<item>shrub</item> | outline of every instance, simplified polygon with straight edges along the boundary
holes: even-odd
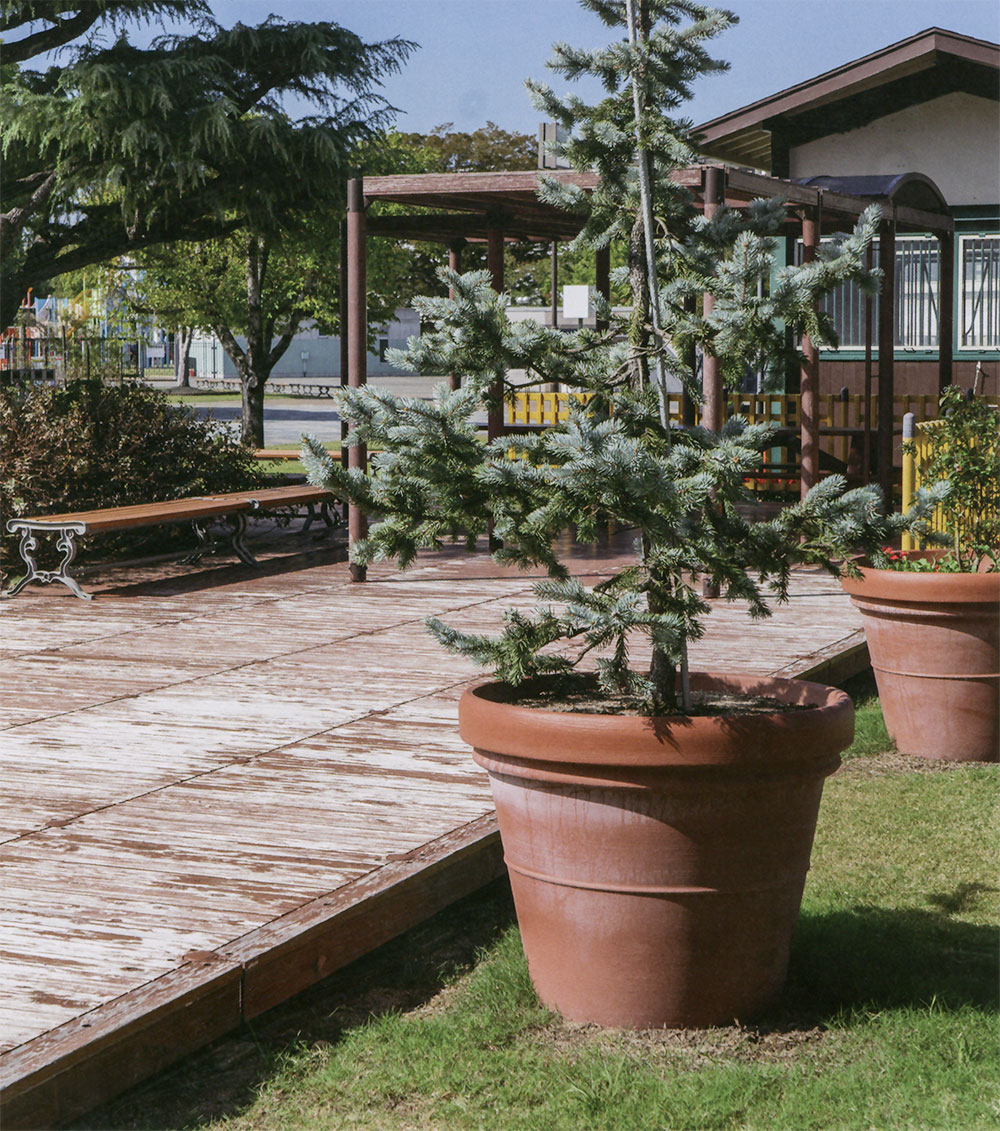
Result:
[[[190,408],[171,405],[163,394],[141,385],[104,386],[99,380],[77,380],[60,387],[16,386],[0,389],[0,518],[4,532],[0,544],[0,570],[10,570],[17,560],[17,537],[6,533],[6,520],[22,515],[52,514],[85,509],[152,502],[185,496],[238,490],[266,482],[250,450],[220,423],[199,418]],[[177,532],[145,530],[86,540],[80,558],[178,544]]]

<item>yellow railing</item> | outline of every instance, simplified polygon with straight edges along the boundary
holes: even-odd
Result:
[[[838,430],[841,434],[821,436],[821,449],[846,466],[851,462],[851,430],[865,429],[864,396],[855,395],[845,398],[835,394],[823,394],[818,397],[818,422],[820,429]],[[524,391],[516,393],[506,407],[506,423],[510,425],[552,425],[568,418],[571,397],[585,404],[591,394],[581,393]],[[800,422],[800,398],[798,394],[734,393],[727,396],[728,415],[742,415],[751,423],[768,422],[777,426],[798,429]],[[798,493],[797,454],[779,445],[765,453],[766,477],[749,481],[751,489]],[[900,394],[893,398],[893,429],[900,430],[906,413],[928,418],[937,414],[937,395]],[[681,398],[675,393],[668,400],[670,419],[681,420]],[[874,431],[877,417],[877,397],[873,396],[869,429]]]

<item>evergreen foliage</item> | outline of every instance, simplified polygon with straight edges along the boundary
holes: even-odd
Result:
[[[273,16],[258,26],[219,27],[202,0],[90,0],[80,3],[1,0],[0,29],[5,41],[0,98],[3,159],[0,249],[3,266],[2,325],[8,325],[26,290],[63,273],[170,240],[213,238],[249,226],[260,234],[280,229],[292,214],[341,196],[351,148],[385,123],[392,110],[379,92],[381,77],[399,68],[414,45],[395,38],[371,45],[333,22],[290,23]],[[145,49],[131,44],[127,25],[164,16],[185,17],[196,25],[194,34],[163,34]],[[68,61],[38,71],[24,65],[61,43]],[[282,105],[285,95],[306,99],[316,112],[294,121]]]
[[[169,327],[190,327],[215,333],[240,376],[243,397],[242,436],[252,446],[263,447],[264,385],[306,320],[326,333],[340,331],[340,223],[345,214],[346,196],[341,182],[333,181],[324,205],[291,212],[280,230],[245,229],[224,238],[159,245],[131,257],[131,266],[119,261],[118,277],[125,282],[125,292],[134,313],[153,317]],[[407,288],[411,257],[406,250],[385,240],[376,242],[368,258],[368,311],[372,327],[390,320]],[[421,152],[394,133],[384,133],[353,148],[350,159],[368,172],[423,172],[425,165]]]
[[[952,384],[943,390],[940,400],[940,419],[932,428],[932,455],[922,473],[925,480],[947,480],[950,489],[943,505],[943,519],[954,558],[960,570],[976,570],[984,556],[993,561],[993,568],[1000,568],[1000,415],[981,396],[967,399],[959,387]]]
[[[767,617],[769,601],[785,601],[792,567],[800,562],[838,571],[836,560],[854,548],[875,551],[904,520],[883,518],[877,487],[846,490],[843,478],[833,475],[769,521],[750,522],[739,507],[750,499],[743,481],[757,471],[774,437],[770,427],[732,418],[719,432],[665,426],[662,390],[649,380],[653,360],[698,395],[694,372],[684,360],[692,343],[716,353],[729,380],[741,380],[746,364],[767,365],[781,349],[782,324],[830,341],[830,327],[813,313],[818,298],[846,279],[877,288],[864,269],[864,254],[879,221],[876,208],[864,213],[851,237],[826,249],[813,265],[775,269],[781,201],[759,201],[741,214],[724,207],[706,221],[669,173],[694,161],[688,122],[669,116],[683,101],[694,76],[721,69],[702,45],[735,18],[687,0],[638,0],[638,43],[620,39],[604,50],[583,53],[559,44],[553,66],[567,76],[597,75],[608,93],[594,108],[532,83],[538,106],[574,132],[561,149],[576,168],[598,170],[602,186],[590,196],[548,180],[544,197],[588,212],[578,245],[596,247],[617,236],[628,240],[633,313],[606,333],[565,333],[507,318],[508,297],[491,291],[486,273],[441,274],[455,298],[418,301],[427,331],[399,359],[419,373],[462,373],[465,386],[455,394],[440,388],[433,406],[368,390],[349,391],[343,407],[352,424],[351,442],[379,447],[370,476],[342,470],[311,440],[304,456],[314,482],[329,483],[380,519],[354,553],[359,564],[395,556],[405,567],[420,548],[441,545],[446,537],[474,540],[493,520],[500,562],[544,567],[550,577],[535,588],[541,604],[534,618],[512,612],[498,641],[431,626],[442,643],[476,658],[512,684],[568,665],[546,647],[561,639],[579,642],[577,659],[599,648],[599,680],[608,693],[628,696],[652,714],[689,706],[686,685],[687,644],[700,636],[708,605],[699,593],[702,578],[715,583],[725,599],[745,599],[752,617]],[[502,438],[483,446],[475,437],[472,413],[512,389],[506,375],[523,369],[530,385],[556,381],[594,394],[565,424],[542,433]],[[558,555],[558,537],[570,528],[581,541],[593,541],[611,525],[636,530],[637,561],[592,590],[572,579]],[[636,136],[651,161],[660,334],[655,331],[646,272]],[[653,663],[645,675],[629,669],[629,642],[637,632],[653,642]],[[584,0],[610,27],[623,27],[627,8],[616,0]],[[685,300],[707,292],[717,300],[707,317]],[[909,523],[924,522],[931,502],[924,496]],[[631,85],[638,77],[638,119]]]

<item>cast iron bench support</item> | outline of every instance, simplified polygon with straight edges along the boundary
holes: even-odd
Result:
[[[45,585],[57,580],[65,585],[78,597],[89,600],[92,596],[84,592],[68,570],[76,555],[78,549],[75,536],[86,532],[87,528],[83,523],[73,522],[58,525],[34,526],[30,520],[8,520],[7,529],[9,533],[20,533],[19,552],[28,570],[21,579],[0,595],[4,598],[12,598],[33,579]],[[39,546],[37,535],[41,533],[58,535],[56,547],[63,555],[56,570],[39,570],[34,555]]]

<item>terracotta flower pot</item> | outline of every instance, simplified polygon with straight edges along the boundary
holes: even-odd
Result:
[[[568,713],[522,707],[503,701],[506,687],[487,682],[465,693],[460,704],[460,732],[490,776],[522,937],[532,978],[542,1001],[572,1020],[632,1028],[709,1026],[751,1016],[779,992],[785,979],[791,937],[798,914],[824,779],[840,765],[839,753],[853,736],[853,705],[844,693],[817,684],[757,677],[695,675],[693,687],[762,695],[814,709],[752,715],[664,718]]]
[[[1000,755],[1000,573],[919,573],[861,567],[861,579],[842,578],[842,584],[861,613],[887,729],[901,752],[925,757],[961,761],[996,761]]]

